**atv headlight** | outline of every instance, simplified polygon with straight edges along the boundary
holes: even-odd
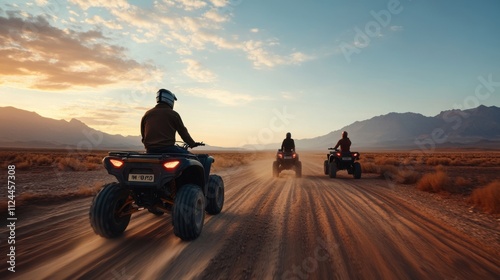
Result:
[[[175,160],[177,161],[172,161],[166,162],[163,164],[164,168],[168,170],[173,169],[177,167],[179,165],[180,161]]]

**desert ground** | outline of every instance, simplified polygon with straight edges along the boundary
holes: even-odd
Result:
[[[444,152],[422,155],[408,152],[362,153],[363,177],[358,181],[344,171],[339,171],[337,178],[331,179],[322,172],[326,152],[302,153],[303,177],[297,179],[293,171],[283,171],[278,178],[273,178],[271,168],[274,155],[270,152],[248,153],[214,153],[217,162],[212,172],[221,175],[225,183],[225,204],[221,214],[214,216],[206,215],[202,236],[191,242],[182,241],[174,235],[170,215],[155,216],[146,211],[134,214],[124,236],[110,240],[95,235],[89,223],[88,211],[94,194],[103,183],[115,181],[100,164],[104,152],[74,154],[61,151],[40,151],[36,152],[3,151],[0,181],[7,182],[7,165],[16,163],[16,273],[10,272],[5,261],[10,246],[6,241],[10,231],[4,226],[0,230],[0,252],[4,256],[0,270],[0,279],[497,279],[500,274],[500,216],[498,212],[498,175],[500,171],[500,153],[494,151]],[[1,220],[6,221],[6,187],[1,187]]]

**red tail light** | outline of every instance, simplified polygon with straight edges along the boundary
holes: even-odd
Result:
[[[358,153],[353,153],[353,156],[356,157],[358,156]]]
[[[337,152],[337,156],[340,157],[341,155],[341,153],[339,152]]]
[[[168,161],[170,162],[165,162],[163,165],[165,169],[169,170],[174,169],[179,165],[180,161]]]
[[[125,163],[121,160],[115,159],[110,159],[110,163],[111,163],[113,167],[117,168],[121,168],[123,165]]]
[[[296,156],[296,153],[293,153],[292,157],[295,158],[296,158],[297,154]]]
[[[283,154],[279,153],[278,156],[281,160],[283,158]]]

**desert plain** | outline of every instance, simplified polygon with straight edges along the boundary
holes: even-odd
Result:
[[[88,211],[93,197],[104,183],[116,181],[102,166],[101,161],[108,151],[32,150],[0,150],[0,180],[7,183],[8,165],[15,165],[16,273],[11,273],[4,260],[0,270],[1,279],[497,279],[500,271],[500,152],[495,150],[440,150],[429,153],[409,151],[361,151],[362,178],[358,180],[340,170],[336,179],[324,175],[323,166],[327,151],[300,152],[303,169],[302,178],[296,178],[293,171],[283,171],[277,179],[272,176],[273,151],[208,152],[217,159],[211,172],[222,176],[225,184],[225,203],[221,214],[214,216],[206,215],[203,231],[199,238],[188,243],[174,236],[170,214],[156,217],[145,211],[134,214],[124,235],[112,240],[95,235],[89,223]],[[5,258],[10,246],[6,241],[10,231],[6,226],[0,229],[0,251]],[[7,187],[0,189],[2,199],[0,216],[4,222],[7,218]]]

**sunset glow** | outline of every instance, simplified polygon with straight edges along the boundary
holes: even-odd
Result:
[[[414,112],[432,116],[443,110],[472,108],[481,105],[500,105],[500,39],[498,35],[500,2],[491,0],[478,3],[471,1],[408,1],[404,0],[358,1],[309,1],[161,0],[155,1],[34,0],[30,1],[0,1],[0,106],[11,106],[35,112],[45,117],[69,120],[75,118],[94,128],[110,134],[139,135],[139,122],[145,111],[155,105],[155,93],[160,88],[168,88],[179,97],[175,106],[194,139],[214,146],[231,147],[251,143],[267,144],[281,141],[289,130],[297,140],[320,136],[357,121],[392,112]]]

